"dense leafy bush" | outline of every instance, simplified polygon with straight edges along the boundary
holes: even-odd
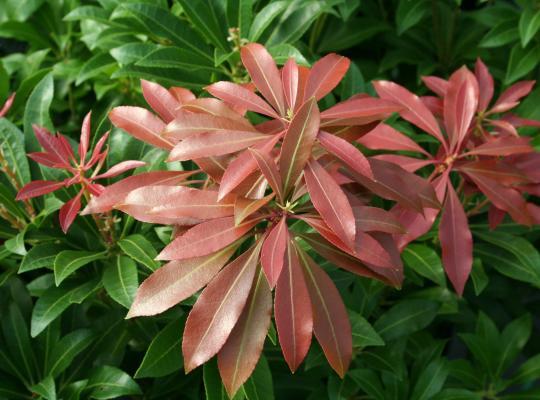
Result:
[[[495,2],[334,0],[253,1],[8,1],[0,11],[0,102],[5,103],[0,112],[0,233],[3,243],[0,249],[0,398],[84,399],[89,398],[233,398],[530,399],[540,398],[539,320],[540,256],[538,250],[540,156],[537,152],[540,90],[534,87],[540,59],[540,5],[535,1]]]

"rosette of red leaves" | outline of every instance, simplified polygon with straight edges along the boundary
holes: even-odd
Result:
[[[403,107],[392,102],[361,94],[321,112],[317,103],[341,81],[349,66],[349,59],[333,54],[321,58],[311,69],[299,66],[291,58],[280,71],[264,46],[253,43],[241,48],[242,61],[253,84],[222,82],[211,84],[206,90],[216,98],[197,98],[185,88],[166,89],[148,81],[142,81],[143,95],[157,115],[139,107],[117,107],[110,112],[111,122],[141,140],[170,152],[169,161],[194,161],[207,178],[182,181],[182,185],[149,180],[142,174],[118,182],[90,201],[85,214],[117,208],[144,222],[175,225],[175,237],[157,257],[168,262],[144,281],[129,312],[128,317],[158,314],[191,296],[204,287],[188,317],[183,337],[184,364],[187,373],[217,354],[219,370],[228,393],[232,396],[252,372],[260,356],[273,312],[271,290],[275,288],[273,307],[279,340],[284,357],[293,372],[306,356],[314,333],[333,369],[343,377],[352,355],[351,329],[345,307],[333,282],[306,252],[309,248],[338,266],[356,274],[399,286],[403,278],[402,266],[393,235],[404,234],[403,227],[390,212],[369,205],[371,192],[395,202],[414,213],[439,206],[434,190],[428,182],[390,162],[365,157],[353,143],[382,120]],[[268,118],[255,126],[244,115],[248,111]]]
[[[28,157],[46,167],[64,170],[73,176],[62,181],[36,180],[25,185],[17,194],[17,200],[24,200],[44,195],[55,191],[63,187],[69,187],[73,185],[79,185],[80,189],[76,196],[69,200],[60,208],[59,217],[61,227],[65,234],[73,222],[81,207],[81,197],[90,195],[99,196],[105,187],[94,181],[117,176],[129,170],[145,165],[145,162],[132,160],[124,161],[112,167],[107,172],[99,173],[106,160],[108,149],[103,150],[109,133],[108,131],[99,139],[90,156],[88,152],[90,143],[91,126],[90,125],[91,113],[88,113],[84,119],[81,130],[80,142],[78,146],[78,160],[67,138],[60,133],[52,134],[45,128],[34,125],[33,129],[37,139],[44,151],[40,152],[29,153]]]
[[[526,200],[526,194],[540,196],[540,154],[536,153],[530,144],[530,138],[519,136],[516,129],[521,126],[540,126],[540,122],[521,118],[506,112],[517,106],[521,98],[527,95],[534,85],[534,81],[519,82],[505,90],[489,109],[494,91],[493,79],[485,65],[478,59],[474,73],[463,67],[453,73],[448,81],[435,77],[423,77],[424,81],[439,97],[428,96],[420,98],[401,86],[389,81],[378,81],[373,83],[379,96],[402,106],[400,116],[442,143],[435,155],[431,155],[409,138],[386,124],[382,124],[359,140],[366,147],[378,150],[395,150],[417,152],[426,157],[421,159],[400,155],[383,154],[375,158],[392,162],[412,172],[428,165],[435,167],[429,179],[433,184],[443,208],[439,228],[439,234],[444,268],[456,291],[461,295],[471,270],[473,259],[473,246],[472,237],[468,224],[468,217],[489,206],[488,217],[490,226],[493,230],[508,213],[515,222],[525,225],[540,223],[540,208]],[[434,222],[440,210],[427,208],[423,215],[411,212],[398,204],[391,211],[408,232],[396,239],[400,248],[428,231]],[[456,189],[451,180],[451,171],[456,173]],[[462,204],[471,205],[466,212]]]

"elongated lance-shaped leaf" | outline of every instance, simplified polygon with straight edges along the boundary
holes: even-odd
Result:
[[[522,98],[530,93],[535,84],[535,81],[529,81],[522,81],[514,84],[504,91],[498,99],[493,107],[488,111],[491,113],[499,113],[507,111],[517,106]]]
[[[81,190],[77,195],[65,203],[61,208],[59,214],[59,218],[62,231],[66,233],[71,225],[74,221],[81,207],[81,198],[83,191]]]
[[[109,117],[113,125],[126,131],[136,138],[151,145],[168,150],[172,149],[173,143],[161,136],[161,132],[165,129],[165,125],[163,121],[145,109],[139,107],[125,106],[116,107],[109,113]]]
[[[427,152],[412,139],[385,123],[381,123],[375,128],[358,139],[359,143],[368,148],[374,150],[386,150],[419,152],[428,156],[431,156]]]
[[[207,361],[222,348],[238,320],[246,302],[254,279],[262,241],[261,240],[232,262],[217,275],[202,293],[193,307],[188,317],[184,331],[182,347],[185,369],[188,372]]]
[[[346,195],[328,172],[315,160],[310,160],[307,165],[304,172],[307,187],[313,204],[323,219],[333,231],[350,249],[354,249],[355,245],[356,228],[352,209]]]
[[[283,90],[286,102],[289,110],[294,110],[296,102],[298,95],[299,77],[299,73],[298,66],[294,58],[290,58],[285,64],[281,72],[282,77]]]
[[[243,63],[257,89],[274,108],[278,111],[280,115],[284,116],[286,111],[282,85],[280,74],[275,62],[270,54],[265,47],[257,43],[251,43],[242,47],[240,52]]]
[[[237,225],[241,223],[248,217],[253,214],[266,205],[275,197],[275,193],[270,193],[270,194],[262,198],[249,199],[241,197],[237,198],[234,204],[234,210],[235,224]]]
[[[276,162],[274,160],[267,152],[263,152],[254,148],[249,149],[257,164],[260,170],[265,177],[280,202],[283,202],[283,186]]]
[[[408,121],[417,126],[431,135],[441,142],[445,149],[448,147],[445,139],[434,116],[423,103],[420,98],[398,84],[388,81],[374,81],[373,85],[378,94],[381,98],[393,101],[406,109],[400,112],[401,116]]]
[[[396,217],[390,212],[380,208],[365,206],[356,206],[352,208],[355,220],[357,230],[365,232],[371,231],[375,231],[393,234],[402,234],[406,232],[404,228]]]
[[[167,161],[186,161],[199,158],[233,153],[259,143],[268,139],[268,135],[254,132],[244,131],[223,131],[219,132],[205,132],[193,135],[179,142],[172,150]]]
[[[232,131],[251,132],[256,132],[255,128],[246,120],[242,118],[235,118],[235,119],[212,115],[198,112],[200,113],[181,113],[172,121],[166,126],[163,133],[166,137],[180,140],[185,139],[196,134],[207,132],[228,132]],[[216,99],[198,99],[201,100],[214,100],[220,102]]]
[[[478,58],[475,64],[475,76],[478,83],[479,89],[478,112],[485,112],[487,108],[492,99],[494,91],[494,83],[493,78],[485,64]]]
[[[332,91],[339,83],[345,75],[350,65],[350,61],[348,58],[332,53],[323,57],[316,62],[311,69],[306,85],[304,95],[305,98],[309,98],[313,96],[318,100],[322,98]]]
[[[465,285],[471,271],[473,258],[473,246],[472,235],[469,229],[467,217],[464,211],[460,201],[451,183],[448,183],[446,200],[439,227],[439,235],[442,251],[442,259],[445,270],[457,293],[462,296]]]
[[[228,394],[232,398],[240,387],[249,377],[253,372],[260,357],[271,320],[272,306],[272,297],[270,289],[261,269],[259,268],[254,280],[251,292],[238,321],[222,349],[218,352],[218,365],[221,377]]]
[[[333,282],[323,270],[298,246],[296,246],[304,271],[313,309],[313,325],[314,333],[323,350],[326,357],[333,369],[343,378],[351,360],[352,354],[352,336],[351,327],[347,312],[340,295]]]
[[[234,224],[234,217],[227,217],[216,219],[201,223],[192,228],[165,247],[162,252],[158,255],[157,259],[164,260],[178,260],[207,255],[213,252],[217,251],[230,244],[241,237],[257,224],[258,219],[250,219],[245,221],[238,225]]]
[[[272,288],[276,285],[285,263],[285,259],[287,244],[289,241],[289,234],[285,216],[283,216],[279,222],[271,229],[264,242],[261,252],[261,263],[265,275],[271,288]]]
[[[142,79],[141,80],[141,86],[143,95],[146,101],[159,116],[167,123],[173,120],[176,115],[176,109],[180,106],[180,102],[175,98],[173,94],[159,84]]]
[[[311,150],[316,138],[319,128],[320,120],[319,122],[320,115],[315,98],[311,98],[304,103],[294,116],[284,137],[279,164],[284,190],[284,197],[288,197],[287,196],[298,179],[311,154]]]
[[[227,262],[241,242],[236,242],[210,255],[182,260],[171,261],[152,273],[141,285],[137,291],[135,299],[126,318],[159,314],[189,297],[207,284]]]
[[[533,152],[534,150],[530,144],[530,138],[522,137],[500,137],[486,142],[468,151],[465,155],[478,155],[501,156],[506,156],[514,154],[520,154]]]
[[[313,322],[312,307],[307,286],[294,244],[290,240],[287,245],[286,264],[277,282],[274,303],[274,311],[276,324],[281,348],[285,359],[292,372],[296,370],[305,357],[310,346],[312,336]]]

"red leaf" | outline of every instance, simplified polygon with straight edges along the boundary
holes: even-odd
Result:
[[[420,78],[429,89],[435,93],[440,97],[445,97],[448,87],[448,81],[438,77],[434,76],[424,76]]]
[[[335,156],[353,170],[359,174],[367,177],[373,179],[373,174],[368,160],[356,147],[340,137],[328,133],[323,131],[319,131],[318,139],[322,146],[329,152]]]
[[[534,151],[530,144],[530,138],[524,137],[502,137],[500,138],[496,138],[480,145],[465,153],[463,156],[470,155],[479,155],[502,156],[506,156],[514,154],[530,153]]]
[[[46,129],[37,125],[33,124],[32,127],[36,137],[38,141],[44,150],[54,156],[61,160],[66,167],[70,167],[70,158],[71,154],[61,141],[60,136],[53,135]]]
[[[322,166],[317,162],[311,159],[308,163],[304,172],[305,179],[310,196],[314,206],[328,225],[336,234],[350,249],[354,249],[354,245],[356,232],[356,227],[354,221],[354,216],[351,207],[347,198],[339,186]]]
[[[165,88],[158,84],[142,79],[141,80],[141,86],[143,95],[146,101],[157,114],[167,123],[171,121],[175,118],[176,112],[175,110],[180,106],[180,102],[176,99],[174,95]]]
[[[517,106],[522,98],[528,95],[532,89],[535,84],[535,81],[521,81],[511,86],[503,92],[496,102],[494,106],[489,110],[489,113],[501,113],[509,110]]]
[[[81,198],[83,191],[81,190],[75,197],[71,199],[67,202],[60,208],[59,215],[60,224],[63,232],[66,233],[76,217],[81,207]]]
[[[213,98],[199,98],[191,101],[180,106],[180,111],[187,111],[195,113],[213,115],[211,116],[220,117],[241,121],[246,125],[250,125],[248,121],[243,116],[232,109],[219,99]],[[189,114],[183,113],[184,116]]]
[[[499,209],[492,204],[491,204],[488,211],[488,218],[489,226],[490,230],[494,230],[503,221],[506,214],[506,212],[502,210]]]
[[[350,65],[350,61],[348,58],[332,53],[323,57],[312,66],[306,85],[304,94],[304,98],[309,98],[313,96],[318,100],[322,98],[332,91],[339,83],[345,75]]]
[[[519,135],[514,125],[513,125],[509,122],[502,119],[496,120],[488,119],[484,120],[491,125],[494,128],[494,132],[501,134],[515,136],[513,137],[518,137]]]
[[[395,83],[387,81],[375,81],[373,84],[376,91],[379,96],[384,99],[393,101],[406,109],[399,114],[406,120],[417,126],[437,139],[446,147],[446,142],[442,134],[436,119],[423,103],[420,98],[401,86]]]
[[[81,163],[85,164],[84,163],[89,147],[91,131],[91,111],[85,117],[82,124],[81,130],[80,141],[78,149],[79,156]]]
[[[80,214],[85,215],[95,213],[100,213],[112,210],[113,206],[122,202],[131,191],[144,186],[161,185],[174,186],[184,181],[195,172],[189,171],[152,171],[128,177],[106,187],[103,193],[98,197],[92,197],[86,208]]]
[[[375,159],[393,163],[399,166],[405,170],[405,171],[413,173],[419,169],[434,163],[434,161],[430,159],[421,159],[399,155],[391,154],[383,154],[372,157]]]
[[[176,139],[185,139],[196,134],[207,132],[226,132],[235,131],[256,132],[255,128],[246,119],[233,119],[202,113],[182,113],[174,120],[167,125],[164,132],[165,136]]]
[[[65,169],[67,165],[54,154],[49,153],[45,152],[35,152],[33,153],[28,153],[27,156],[36,162],[51,168],[58,168]]]
[[[329,363],[339,376],[343,378],[350,364],[352,355],[352,336],[351,327],[346,309],[339,293],[333,282],[323,270],[303,251],[297,245],[297,251],[300,256],[302,263],[313,310],[313,328],[315,336],[320,344]]]
[[[107,140],[109,135],[110,131],[106,131],[98,141],[96,145],[95,145],[90,158],[88,162],[84,163],[84,170],[87,170],[91,168],[103,158],[105,158],[106,154],[105,155],[106,152],[101,153],[101,151]]]
[[[230,244],[241,237],[257,224],[258,220],[254,219],[247,220],[235,227],[233,216],[203,222],[190,229],[181,236],[175,239],[168,245],[164,248],[157,258],[159,260],[177,260],[206,255],[219,250],[224,247]]]
[[[439,235],[442,251],[442,259],[445,270],[457,293],[462,296],[465,285],[471,271],[473,258],[473,247],[472,235],[469,229],[467,218],[459,199],[451,183],[448,183],[446,200],[439,227]]]
[[[248,199],[240,197],[237,198],[234,205],[234,212],[235,224],[237,225],[256,212],[270,202],[274,198],[275,194],[271,193],[265,197],[258,199]]]
[[[299,261],[298,256],[293,244],[289,241],[287,246],[286,261],[284,268],[277,282],[274,301],[274,312],[276,324],[280,345],[285,359],[292,372],[295,372],[298,367],[305,357],[309,349],[311,343],[313,324],[312,307],[306,282]]]
[[[294,110],[296,102],[298,95],[299,75],[299,71],[296,62],[293,58],[290,58],[285,64],[281,72],[282,74],[282,80],[284,96],[289,110]]]
[[[509,113],[507,113],[502,116],[501,120],[507,121],[517,128],[525,126],[530,126],[538,128],[540,128],[540,121],[535,120],[531,119],[522,118],[513,114]]]
[[[444,99],[444,119],[448,136],[451,144],[451,150],[457,150],[465,139],[477,110],[479,93],[478,84],[475,77],[466,67],[462,67],[457,71],[453,73],[449,80],[449,85],[447,93]]]
[[[127,160],[128,161],[123,161],[117,164],[112,167],[107,171],[94,177],[95,180],[99,179],[110,178],[117,176],[129,170],[144,166],[147,164],[143,161]]]
[[[198,158],[227,154],[235,152],[264,141],[268,140],[268,135],[254,132],[244,131],[220,131],[218,132],[205,132],[193,135],[181,141],[172,149],[167,161],[186,161]]]
[[[202,293],[193,307],[187,319],[183,337],[182,349],[184,358],[184,368],[187,373],[207,361],[221,349],[236,324],[245,305],[252,286],[257,265],[261,244],[261,240],[247,251],[226,266],[210,283]]]
[[[257,163],[249,150],[245,150],[234,160],[230,163],[224,173],[220,183],[219,194],[218,198],[220,199],[232,191],[252,173],[257,170]],[[263,152],[268,152],[272,150],[281,136],[282,135],[275,135],[266,142],[258,144],[252,147]]]
[[[181,104],[194,100],[196,98],[194,94],[189,90],[181,87],[171,87],[170,89],[169,87],[169,92],[174,96],[177,101]]]
[[[15,200],[24,200],[35,197],[44,195],[52,192],[64,186],[64,182],[60,182],[41,180],[35,180],[25,185],[18,193]]]
[[[255,368],[260,357],[271,321],[272,305],[272,297],[271,292],[261,270],[259,270],[254,281],[251,292],[237,323],[226,342],[218,354],[218,366],[223,383],[230,397],[232,399],[240,387],[249,377]]]
[[[457,166],[455,169],[463,172],[474,179],[480,180],[486,178],[491,179],[502,185],[507,186],[530,183],[530,181],[520,170],[501,160],[493,159],[486,159],[478,161],[473,161]]]
[[[191,296],[207,284],[221,270],[241,243],[237,242],[219,251],[209,255],[182,260],[172,261],[164,265],[150,275],[140,286],[126,318],[155,315],[163,312]]]
[[[282,217],[279,223],[274,226],[264,241],[261,253],[261,263],[267,280],[271,288],[275,286],[281,273],[285,260],[286,247],[289,240],[289,235],[286,221],[286,217]]]
[[[407,136],[399,132],[390,126],[384,123],[381,123],[375,128],[358,139],[359,143],[368,148],[374,150],[383,150],[406,151],[419,152],[428,156],[430,154],[427,152],[413,140]]]
[[[401,234],[405,233],[405,229],[392,213],[383,209],[366,206],[357,206],[352,208],[356,224],[356,229],[363,232],[374,231],[384,232],[394,234]]]
[[[242,61],[252,80],[258,90],[265,98],[282,116],[286,114],[283,90],[279,71],[272,57],[265,47],[257,43],[249,43],[241,48],[240,52]]]
[[[298,179],[308,160],[319,129],[319,111],[315,99],[311,98],[302,105],[293,118],[285,135],[281,149],[281,154],[279,164],[284,190],[284,197],[286,197]]]
[[[494,83],[493,78],[489,72],[488,68],[485,65],[480,58],[478,58],[475,65],[475,76],[478,82],[479,89],[479,93],[478,112],[484,112],[487,108],[493,97],[494,89]]]
[[[0,118],[4,117],[9,111],[12,105],[15,98],[16,93],[12,93],[7,99],[6,101],[0,110]]]
[[[265,177],[268,183],[274,192],[277,196],[280,202],[283,202],[283,196],[282,181],[276,164],[273,158],[270,157],[266,152],[264,153],[254,148],[249,150],[256,161],[259,168],[262,173]]]
[[[390,101],[369,97],[363,97],[361,98],[353,98],[335,105],[321,113],[321,119],[323,119],[322,126],[351,125],[361,125],[384,119],[390,116],[392,113],[400,111],[403,108]]]
[[[248,110],[275,118],[279,118],[279,116],[267,103],[254,93],[240,85],[231,82],[221,81],[205,87],[207,88],[204,89],[214,96],[228,103],[244,108]]]
[[[117,127],[123,129],[139,140],[157,147],[169,150],[173,147],[173,143],[161,136],[161,133],[165,127],[163,121],[145,109],[138,107],[124,106],[113,108],[109,115],[111,122]]]

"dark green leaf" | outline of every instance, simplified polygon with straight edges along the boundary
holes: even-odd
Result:
[[[394,306],[380,317],[375,323],[374,327],[381,337],[386,341],[398,338],[405,335],[415,332],[427,326],[435,317],[439,306],[435,302],[424,300],[403,300]]]
[[[59,252],[60,252],[65,248],[61,245],[49,243],[47,244],[39,244],[31,248],[24,257],[20,265],[18,272],[21,273],[45,267],[53,269],[54,261]]]
[[[159,262],[155,260],[157,252],[150,242],[143,236],[139,234],[135,234],[127,237],[119,241],[118,244],[123,251],[131,258],[147,267],[152,272],[156,270],[159,266]]]
[[[437,359],[428,364],[427,366],[420,375],[415,385],[412,393],[411,400],[427,400],[432,398],[435,394],[439,393],[445,382],[448,375],[448,369],[446,359]]]
[[[91,399],[110,399],[124,396],[137,395],[141,395],[141,390],[138,384],[125,372],[115,367],[107,366],[100,366],[93,371],[90,375],[85,390]]]
[[[534,37],[540,28],[540,10],[536,10],[532,9],[526,9],[521,12],[519,23],[519,30],[521,41],[522,47],[526,47],[527,45]]]
[[[103,277],[103,284],[108,294],[116,301],[120,304],[129,309],[134,298],[138,285],[138,275],[136,263],[130,258],[119,254],[115,259],[108,263],[105,269]]]
[[[420,275],[431,280],[441,286],[445,286],[446,284],[445,275],[440,258],[436,252],[431,248],[422,244],[410,244],[403,251],[402,256],[406,266],[412,269]]]
[[[49,115],[49,109],[52,102],[54,91],[54,86],[52,74],[48,73],[34,88],[28,99],[24,113],[24,130],[26,149],[28,151],[40,151],[40,146],[34,135],[32,127],[33,123],[48,129],[52,129],[52,122]]]
[[[383,346],[384,342],[381,338],[373,328],[369,322],[358,313],[349,310],[349,315],[351,322],[352,333],[353,341],[353,347],[379,346]]]
[[[58,253],[54,261],[55,284],[58,286],[67,278],[80,268],[94,261],[104,258],[106,254],[105,252],[73,251],[75,250],[65,250]]]
[[[37,394],[48,400],[57,400],[56,391],[56,386],[53,377],[49,375],[41,381],[35,385],[33,385],[30,389],[32,392]]]
[[[510,56],[505,79],[505,84],[510,84],[523,77],[535,68],[538,64],[540,60],[540,46],[530,46],[527,48],[523,49],[520,44],[516,44],[512,49]]]
[[[396,19],[397,31],[398,35],[400,35],[420,22],[425,15],[430,10],[431,6],[430,2],[423,0],[400,0],[396,13]]]
[[[56,377],[66,369],[69,367],[75,357],[83,351],[91,344],[95,337],[91,330],[87,329],[79,329],[68,334],[55,344],[52,350],[49,362],[46,367],[47,373],[51,376]]]

